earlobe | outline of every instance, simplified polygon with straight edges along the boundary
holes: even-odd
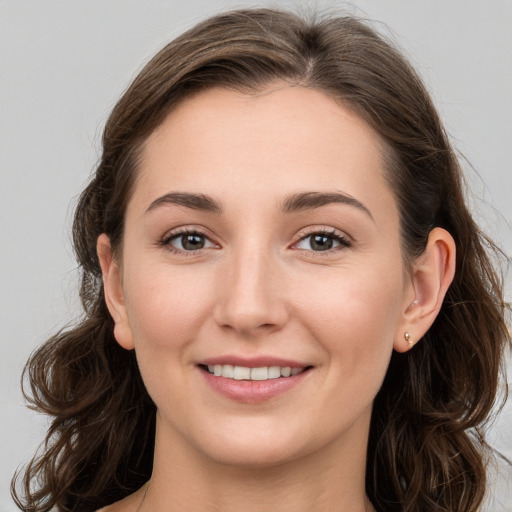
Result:
[[[402,352],[409,350],[420,340],[432,325],[440,310],[445,296],[455,274],[455,265],[456,247],[452,236],[445,230],[441,228],[435,228],[430,232],[425,251],[414,261],[410,279],[413,299],[409,295],[404,306],[404,310],[401,324],[397,333],[394,345],[395,350]]]
[[[114,335],[118,343],[125,349],[130,350],[134,348],[133,338],[128,319],[124,296],[122,280],[122,275],[120,267],[114,256],[108,236],[103,233],[98,237],[97,244],[97,252],[102,272],[105,299],[107,307],[114,321]]]

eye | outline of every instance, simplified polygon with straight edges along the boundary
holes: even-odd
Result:
[[[168,249],[174,252],[190,252],[197,251],[202,249],[217,246],[204,234],[197,231],[182,231],[178,233],[174,233],[162,240],[162,245],[168,246]]]
[[[317,252],[325,252],[335,250],[340,247],[350,247],[350,243],[348,239],[334,231],[321,231],[308,234],[307,236],[302,237],[295,247],[299,249]]]

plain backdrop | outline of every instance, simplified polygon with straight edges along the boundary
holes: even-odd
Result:
[[[209,0],[0,0],[0,326],[0,512],[16,510],[9,493],[10,477],[18,465],[27,461],[42,438],[47,421],[24,407],[19,381],[22,368],[31,351],[51,334],[68,323],[79,313],[76,289],[77,281],[69,234],[73,206],[98,157],[101,129],[114,103],[145,61],[170,39],[213,12],[237,7],[261,5],[296,6],[297,2],[257,2]],[[393,36],[425,79],[456,147],[468,160],[463,164],[474,196],[473,207],[478,220],[507,253],[512,254],[512,0],[365,0],[350,2],[320,1],[299,3],[304,8],[336,9],[377,20],[376,27]],[[507,459],[512,460],[512,408],[509,402],[490,432],[491,440]],[[501,458],[500,475],[490,495],[495,500],[486,511],[512,510],[512,497],[506,494],[506,479],[512,484],[512,468]],[[511,300],[510,275],[506,295]]]

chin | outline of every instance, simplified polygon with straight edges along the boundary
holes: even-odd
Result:
[[[263,443],[257,442],[243,443],[239,442],[230,444],[220,449],[216,447],[203,452],[210,460],[219,464],[226,466],[231,466],[236,468],[259,469],[263,469],[277,466],[285,464],[301,458],[304,454],[298,447],[293,447],[277,444],[275,440],[271,443]]]
[[[320,425],[307,425],[305,420],[294,426],[288,417],[283,421],[271,421],[269,417],[264,420],[252,418],[248,421],[238,421],[207,433],[203,431],[201,436],[189,441],[205,456],[211,461],[227,466],[231,466],[239,468],[269,468],[289,463],[313,456],[337,443],[338,433],[325,428],[319,430]],[[311,436],[312,431],[317,435]]]

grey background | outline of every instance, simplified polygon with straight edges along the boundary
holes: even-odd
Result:
[[[250,5],[294,6],[297,2],[240,2],[208,0],[169,1],[153,0],[0,0],[0,326],[0,512],[15,510],[8,491],[10,477],[19,464],[27,461],[43,436],[46,420],[24,407],[18,381],[27,356],[39,344],[79,313],[75,291],[76,281],[69,232],[72,207],[98,157],[101,130],[109,111],[142,64],[166,42],[207,15],[224,9]],[[381,21],[377,26],[394,36],[425,79],[457,148],[472,163],[464,165],[473,195],[472,203],[478,220],[508,254],[512,254],[512,168],[512,0],[362,0],[352,2],[321,1],[300,3],[302,7],[336,8]],[[493,445],[512,460],[512,408],[510,401],[489,432]],[[490,494],[495,500],[486,511],[512,510],[512,496],[506,492],[505,480],[512,484],[512,470],[502,460]],[[510,302],[512,289],[509,275],[506,295]]]

